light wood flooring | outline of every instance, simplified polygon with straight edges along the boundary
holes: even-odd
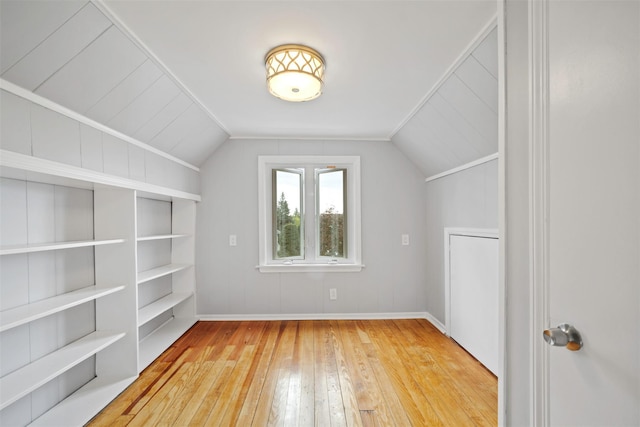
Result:
[[[425,426],[497,426],[497,379],[492,374],[454,342],[442,334],[426,320],[310,321],[199,322],[143,372],[138,380],[93,419],[89,426],[201,426]]]

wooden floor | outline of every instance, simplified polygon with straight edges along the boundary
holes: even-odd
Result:
[[[186,426],[271,426],[497,426],[497,379],[488,370],[425,320],[328,321],[199,322],[141,374],[140,378],[99,414],[89,426],[141,425]]]

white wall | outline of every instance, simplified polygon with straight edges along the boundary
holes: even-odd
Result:
[[[426,242],[424,188],[424,176],[394,145],[384,142],[240,140],[231,140],[222,145],[201,167],[202,202],[198,204],[196,249],[197,283],[197,312],[201,315],[270,315],[348,313],[391,313],[424,312],[426,307]],[[322,155],[360,155],[362,172],[362,239],[364,271],[357,273],[260,273],[255,268],[258,263],[258,190],[257,155],[291,155],[295,154]],[[329,301],[329,288],[338,288],[338,301]],[[410,234],[410,246],[401,246],[402,233]],[[237,246],[229,247],[229,234],[237,234]]]
[[[498,160],[491,161],[426,183],[426,240],[427,250],[425,259],[427,270],[427,283],[426,290],[427,311],[444,325],[445,321],[444,268],[444,227],[486,228],[498,229]]]

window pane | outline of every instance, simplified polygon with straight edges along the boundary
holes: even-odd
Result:
[[[301,222],[301,218],[303,209],[302,198],[302,185],[303,169],[289,169],[285,170],[273,170],[273,187],[274,191],[273,198],[273,242],[274,246],[273,251],[275,259],[290,258],[303,258],[303,226]]]
[[[347,257],[346,232],[346,170],[342,169],[333,169],[325,170],[317,169],[318,216],[319,218],[318,230],[319,246],[319,255],[328,257],[341,258]]]

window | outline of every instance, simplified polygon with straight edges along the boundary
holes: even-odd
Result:
[[[360,181],[359,156],[259,156],[259,193],[260,271],[265,272],[306,271],[360,271],[362,267],[360,253]]]

